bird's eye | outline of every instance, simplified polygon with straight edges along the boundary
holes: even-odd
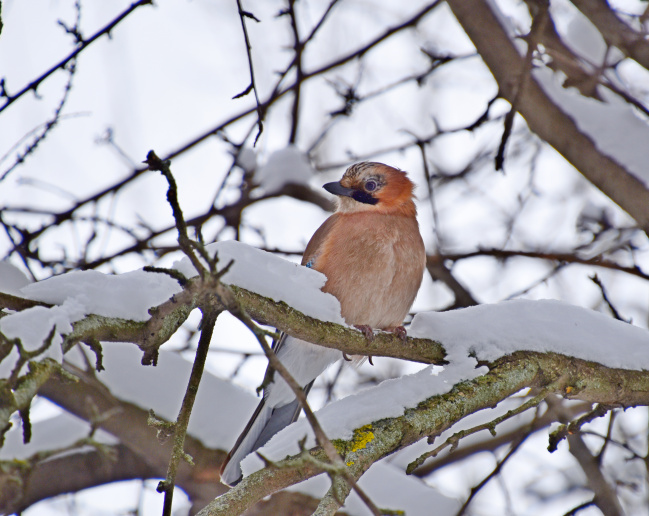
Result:
[[[365,190],[370,192],[375,190],[377,188],[377,184],[376,182],[372,180],[368,180],[365,184]]]

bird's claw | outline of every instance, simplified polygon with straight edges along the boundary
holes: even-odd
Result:
[[[362,332],[364,334],[365,338],[368,342],[372,342],[374,335],[373,331],[371,327],[367,325],[355,325],[355,328]]]
[[[406,342],[407,336],[407,332],[404,326],[399,326],[397,327],[391,328],[387,328],[386,331],[393,333],[399,337],[402,342]]]

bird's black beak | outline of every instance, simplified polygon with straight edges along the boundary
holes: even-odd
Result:
[[[323,188],[330,193],[335,195],[342,196],[352,197],[356,190],[349,188],[344,187],[338,182],[332,182],[324,185],[323,184]]]
[[[349,197],[360,203],[374,205],[380,201],[369,193],[362,190],[358,190],[344,187],[338,182],[331,182],[323,185],[323,188],[330,193],[339,196],[344,196]]]

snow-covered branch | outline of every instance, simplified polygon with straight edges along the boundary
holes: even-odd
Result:
[[[518,352],[495,361],[486,374],[448,386],[447,392],[436,394],[408,409],[398,416],[378,418],[370,424],[356,429],[350,438],[333,441],[354,475],[359,477],[375,462],[426,437],[432,441],[444,431],[468,415],[492,407],[523,388],[545,389],[548,395],[557,394],[569,399],[579,399],[624,407],[649,404],[649,379],[644,372],[608,368],[599,364],[552,353]],[[283,438],[275,439],[260,451],[265,457],[278,460],[271,465],[249,475],[235,488],[208,505],[200,514],[204,516],[238,514],[264,497],[274,492],[321,473],[315,462],[302,460],[295,444],[290,458],[279,460],[287,455],[289,439],[285,434],[290,432],[293,439],[305,433],[305,426],[295,429],[299,422],[280,434]],[[318,416],[326,427],[328,420],[327,415],[336,414],[337,425],[341,426],[346,414],[351,414],[350,406],[342,407],[346,400],[340,400],[340,411],[330,410]],[[355,408],[378,403],[375,390],[371,389],[355,396]],[[317,460],[326,460],[323,451],[312,448],[309,453]],[[440,376],[440,384],[444,383],[445,371]]]
[[[598,135],[596,130],[590,131],[586,129],[589,122],[586,115],[598,107],[595,103],[586,105],[584,99],[578,94],[572,95],[566,90],[552,84],[553,78],[542,70],[525,81],[525,89],[517,93],[524,65],[524,58],[518,50],[514,41],[513,34],[509,34],[501,13],[494,12],[494,6],[481,0],[452,0],[447,3],[470,38],[498,83],[501,95],[510,102],[516,101],[516,108],[525,119],[530,129],[556,149],[591,182],[632,216],[649,235],[649,212],[645,209],[649,202],[649,189],[641,180],[644,168],[635,169],[629,161],[629,155],[623,156],[625,149],[608,135]],[[614,127],[608,116],[600,120],[609,127]],[[541,81],[541,73],[546,80]],[[647,130],[643,126],[639,131]]]

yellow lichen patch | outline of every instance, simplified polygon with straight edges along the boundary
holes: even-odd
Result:
[[[372,430],[372,426],[373,425],[369,424],[355,430],[354,431],[354,436],[352,440],[352,446],[351,451],[355,452],[366,447],[374,438],[374,434]]]

